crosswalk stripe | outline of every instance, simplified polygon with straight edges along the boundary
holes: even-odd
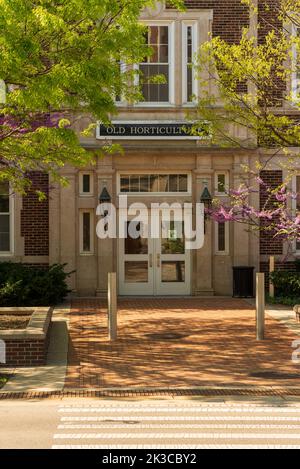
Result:
[[[134,412],[149,413],[158,412],[162,413],[166,412],[167,413],[171,412],[176,413],[186,413],[190,412],[195,413],[195,412],[202,413],[212,412],[225,413],[274,413],[291,413],[295,414],[300,413],[300,409],[290,408],[257,408],[253,409],[247,408],[215,408],[211,409],[199,407],[189,408],[172,407],[158,408],[141,407],[137,408],[129,408],[125,407],[119,408],[114,407],[108,408],[98,407],[92,408],[88,407],[86,408],[60,408],[59,411],[61,413],[115,413],[119,412],[126,413],[136,413]]]
[[[68,424],[64,425],[58,425],[58,430],[73,429],[109,429],[114,430],[115,428],[122,429],[128,429],[130,428],[134,430],[139,429],[170,429],[168,430],[175,429],[242,429],[246,430],[251,429],[257,429],[282,430],[284,429],[289,430],[293,430],[295,429],[300,430],[300,425],[270,425],[258,424],[254,425],[232,424],[225,424],[221,425],[215,424],[192,424],[188,425],[168,424],[153,425],[139,424],[123,424],[121,428],[118,424],[118,426],[106,425],[89,424],[83,425],[77,425]]]
[[[138,444],[133,445],[129,444],[124,445],[120,444],[108,445],[89,445],[52,445],[52,449],[148,449],[146,450],[155,449],[299,449],[300,445],[292,445],[254,444],[249,444],[245,445],[243,444],[238,445],[226,444],[205,444],[201,445],[197,444],[184,444],[160,445]]]
[[[140,434],[132,433],[110,433],[112,434],[105,433],[65,433],[54,434],[54,439],[100,439],[104,440],[113,439],[186,439],[265,439],[271,436],[269,433],[233,433],[227,432],[229,433],[138,433]],[[300,433],[281,433],[283,434],[275,433],[272,436],[272,440],[276,439],[297,440],[300,442]]]
[[[291,406],[287,403],[276,405],[245,404],[209,403],[192,403],[188,405],[177,402],[148,403],[143,401],[134,403],[120,403],[110,402],[88,405],[66,405],[62,404],[59,408],[59,423],[54,438],[52,448],[57,449],[189,449],[221,448],[226,449],[273,449],[300,449],[300,407]]]
[[[203,416],[167,416],[162,416],[158,415],[152,416],[136,416],[135,414],[134,418],[139,419],[145,421],[189,421],[223,421],[221,422],[230,421],[281,421],[279,422],[289,421],[300,422],[300,418],[293,416],[209,416],[211,415]],[[109,421],[110,423],[117,422],[124,422],[132,420],[132,416],[128,416],[124,415],[120,416],[116,416],[114,415],[112,419],[108,419],[107,417],[81,416],[61,417],[61,422],[102,422],[106,423]]]
[[[252,408],[257,409],[257,402],[245,402],[247,403],[239,402],[240,403],[234,402],[219,402],[195,401],[188,403],[186,401],[182,401],[176,400],[159,402],[149,400],[151,401],[144,401],[126,402],[126,404],[123,402],[116,402],[116,403],[101,401],[101,408],[132,408],[143,408],[146,406],[149,408],[164,408],[168,407],[173,408],[192,408],[199,407],[208,409],[215,408],[247,408]],[[60,404],[59,407],[61,409],[74,409],[97,408],[100,406],[96,404],[82,404]],[[267,403],[263,403],[259,402],[259,408],[263,408],[274,409],[274,406]],[[293,403],[295,411],[297,409],[297,405],[296,407]],[[300,411],[300,406],[298,408]]]

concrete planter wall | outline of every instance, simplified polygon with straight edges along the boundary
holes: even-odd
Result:
[[[13,313],[13,315],[32,314],[28,325],[25,329],[7,330],[0,330],[0,339],[5,343],[6,353],[6,364],[0,364],[0,367],[11,366],[33,366],[46,364],[46,360],[52,312],[52,308],[48,307],[12,308],[0,308],[0,314],[8,315]]]

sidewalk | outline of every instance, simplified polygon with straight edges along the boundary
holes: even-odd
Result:
[[[0,391],[0,395],[4,393],[18,392],[22,393],[41,392],[57,392],[62,391],[64,387],[67,368],[68,344],[68,314],[70,310],[70,306],[66,305],[62,305],[55,308],[53,312],[49,346],[46,366],[38,367],[33,367],[1,369],[1,372],[13,375]]]
[[[287,312],[280,310],[280,321],[275,317],[272,309],[266,319],[266,340],[257,343],[255,335],[255,309],[245,300],[212,297],[214,298],[161,298],[119,299],[118,340],[114,343],[108,343],[107,335],[106,303],[98,299],[80,299],[74,300],[70,314],[70,335],[69,362],[65,390],[71,389],[144,388],[160,389],[218,387],[300,387],[300,365],[292,363],[292,342],[299,337],[300,327],[296,323],[292,330],[288,326]]]
[[[119,337],[117,342],[112,344],[107,341],[107,320],[106,303],[98,299],[75,299],[71,308],[65,305],[54,311],[47,367],[13,369],[13,376],[0,392],[0,397],[13,393],[16,397],[24,392],[31,396],[53,395],[98,397],[109,396],[113,397],[158,395],[173,396],[223,396],[228,395],[256,397],[261,396],[300,395],[300,366],[291,362],[293,340],[300,338],[300,324],[295,321],[294,313],[288,308],[271,306],[267,311],[266,330],[266,341],[260,342],[255,341],[255,313],[252,303],[228,298],[211,298],[157,299],[119,299]],[[67,369],[68,354],[70,363]]]

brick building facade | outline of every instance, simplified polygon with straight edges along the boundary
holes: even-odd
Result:
[[[125,295],[232,295],[232,266],[250,265],[267,272],[269,255],[275,255],[279,268],[293,268],[293,261],[288,264],[284,261],[284,245],[267,234],[257,237],[251,235],[240,226],[234,225],[223,227],[211,222],[207,222],[204,247],[192,253],[172,252],[167,255],[167,248],[161,240],[143,246],[110,239],[99,240],[94,232],[97,220],[96,211],[99,197],[104,188],[120,211],[119,198],[125,192],[132,203],[142,201],[149,207],[152,200],[195,203],[199,201],[206,186],[213,197],[223,197],[219,190],[219,180],[231,187],[238,187],[243,176],[242,164],[252,164],[257,155],[252,151],[212,148],[194,139],[158,138],[118,138],[125,151],[125,156],[116,155],[99,159],[96,165],[80,170],[67,166],[60,172],[70,181],[67,188],[52,187],[46,200],[40,203],[34,191],[23,197],[16,196],[10,213],[12,238],[9,252],[4,252],[1,258],[32,264],[44,265],[59,262],[68,264],[68,269],[76,271],[69,283],[75,295],[106,295],[107,272],[118,271],[119,293]],[[169,6],[159,5],[154,11],[147,10],[140,20],[149,26],[149,41],[156,41],[159,58],[155,65],[159,71],[168,70],[169,82],[164,86],[154,85],[143,88],[145,102],[135,105],[119,102],[119,114],[116,122],[137,131],[136,125],[164,126],[168,124],[177,125],[185,122],[187,113],[193,104],[187,97],[191,89],[195,95],[202,93],[196,78],[188,72],[188,48],[194,51],[212,35],[219,36],[231,44],[239,41],[244,27],[255,27],[256,22],[249,14],[248,8],[238,0],[186,0],[187,12],[179,13]],[[258,41],[263,41],[266,33],[277,19],[275,12],[277,0],[264,0],[259,2],[258,17],[261,26],[258,30]],[[98,128],[95,137],[82,139],[82,145],[92,151],[106,143]],[[48,194],[49,180],[46,174],[33,173],[33,188],[40,188]],[[276,185],[282,181],[283,173],[275,168],[262,174],[266,182]],[[262,207],[267,195],[261,192],[260,196],[253,195],[252,203]],[[151,73],[151,62],[139,65]],[[283,88],[276,97],[280,98]]]

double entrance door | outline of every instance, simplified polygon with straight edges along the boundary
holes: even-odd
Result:
[[[119,239],[119,291],[120,295],[143,295],[148,296],[183,295],[190,295],[190,251],[186,249],[185,242],[183,221],[162,221],[161,216],[157,214],[159,227],[158,234],[154,237],[132,236],[132,228],[141,233],[145,227],[140,225],[143,222],[129,221],[125,222],[125,232],[128,236],[124,239]]]

